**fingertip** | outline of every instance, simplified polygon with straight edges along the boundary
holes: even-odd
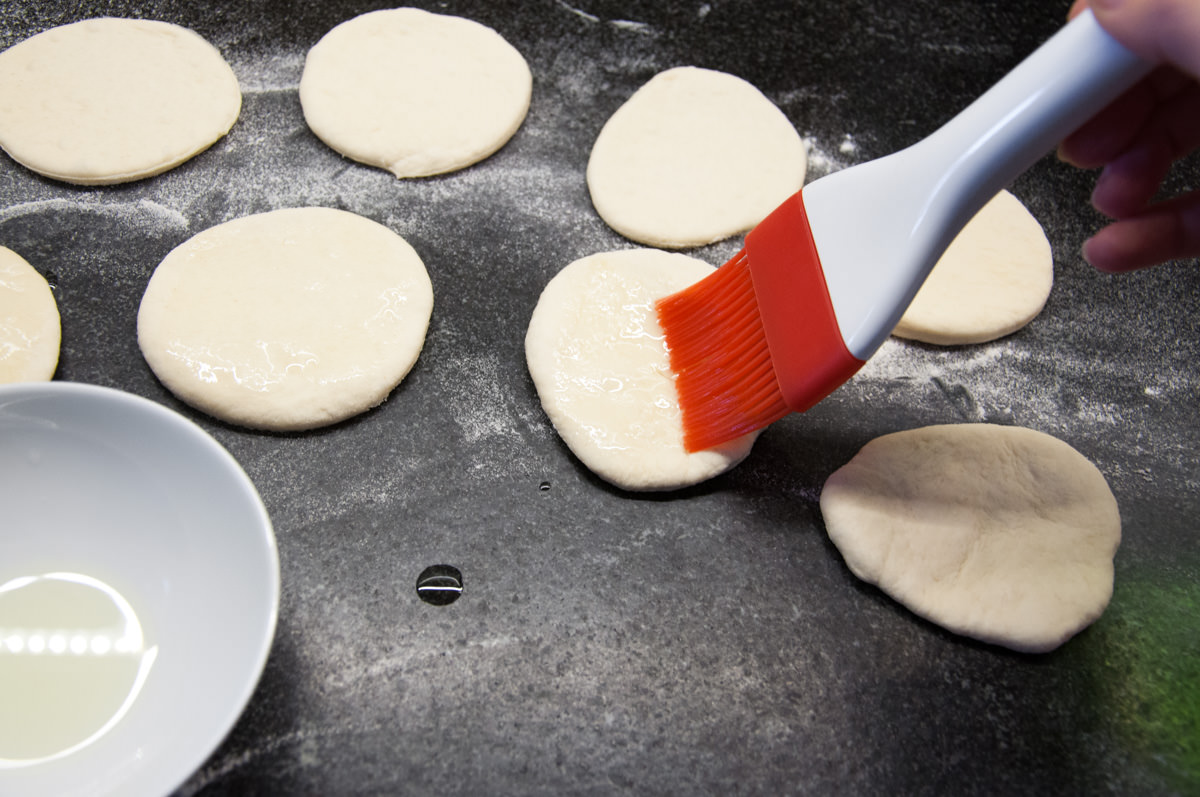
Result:
[[[1093,267],[1099,271],[1112,274],[1122,273],[1140,269],[1157,262],[1152,243],[1146,240],[1142,235],[1145,231],[1143,225],[1136,223],[1115,223],[1102,228],[1083,243],[1081,252],[1085,260]]]
[[[1108,217],[1116,219],[1125,218],[1143,212],[1158,192],[1171,164],[1171,156],[1153,143],[1127,150],[1104,167],[1097,179],[1091,198],[1093,206]]]
[[[1109,259],[1103,243],[1096,243],[1096,236],[1084,241],[1081,250],[1081,255],[1087,263],[1097,270],[1106,273],[1119,273],[1121,269],[1113,267],[1113,263]]]
[[[1142,0],[1136,3],[1129,0],[1090,0],[1089,4],[1099,24],[1127,48],[1148,62],[1171,64],[1194,77],[1200,77],[1200,50],[1194,44],[1200,34],[1200,4],[1192,0]]]
[[[1068,12],[1067,19],[1072,19],[1089,7],[1088,0],[1074,0]]]

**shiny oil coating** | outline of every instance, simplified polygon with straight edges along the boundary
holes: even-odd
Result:
[[[256,428],[298,430],[335,423],[380,403],[410,370],[421,350],[432,309],[432,286],[419,256],[401,237],[376,222],[348,212],[324,208],[296,208],[245,217],[208,229],[178,246],[159,264],[144,294],[138,316],[138,340],[143,354],[158,378],[181,399],[223,420]]]
[[[50,380],[56,370],[61,340],[60,318],[55,299],[46,280],[20,255],[0,245],[0,383]]]
[[[525,341],[527,363],[543,407],[571,451],[596,474],[619,487],[634,490],[671,490],[701,482],[733,467],[747,455],[758,433],[743,436],[716,448],[688,454],[683,445],[683,431],[674,375],[654,307],[655,301],[711,274],[714,268],[689,256],[649,248],[598,253],[570,263],[543,290],[530,322]]]

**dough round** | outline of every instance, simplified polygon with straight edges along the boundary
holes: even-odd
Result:
[[[670,490],[698,483],[728,470],[747,456],[758,433],[749,434],[713,449],[688,454],[684,447],[681,417],[668,354],[654,309],[654,302],[711,274],[714,267],[688,256],[651,249],[637,249],[594,254],[569,264],[547,284],[534,310],[525,338],[526,361],[543,407],[558,433],[583,464],[606,481],[626,490]]]
[[[299,89],[304,116],[311,130],[331,148],[359,162],[381,167],[401,178],[427,176],[460,169],[484,159],[502,147],[522,124],[531,100],[532,76],[523,56],[493,29],[465,18],[435,14],[410,7],[369,12],[335,26],[308,53]]]
[[[51,380],[56,369],[61,345],[61,324],[56,302],[47,281],[21,256],[4,247],[0,247],[0,383],[6,383]]]
[[[76,184],[112,184],[148,177],[166,171],[204,150],[228,132],[240,113],[241,95],[236,77],[217,49],[191,30],[165,22],[103,17],[48,29],[0,53],[0,145],[13,159],[44,176]]]
[[[595,141],[587,168],[587,182],[595,210],[610,227],[632,240],[657,247],[678,248],[705,245],[751,229],[804,184],[807,161],[805,144],[786,116],[752,84],[727,73],[693,67],[678,67],[659,73],[638,90],[609,118]]]
[[[1001,190],[963,229],[940,259],[893,331],[896,336],[939,345],[982,343],[1008,335],[1024,326],[1040,313],[1050,295],[1053,279],[1052,250],[1040,224],[1013,194]]]
[[[1113,559],[1120,540],[1120,519],[1116,502],[1100,470],[1066,443],[1036,430],[982,424],[931,426],[887,435],[869,442],[851,461],[828,477],[819,502],[829,535],[855,576],[877,586],[915,613],[955,633],[1028,653],[1052,650],[1101,616],[1113,592]]]
[[[345,211],[315,207],[280,210],[236,219],[201,232],[171,251],[156,269],[143,296],[138,315],[138,340],[142,353],[157,377],[180,399],[222,420],[250,427],[281,431],[309,429],[334,423],[378,405],[407,374],[421,352],[433,305],[432,285],[421,259],[408,243],[385,226]]]

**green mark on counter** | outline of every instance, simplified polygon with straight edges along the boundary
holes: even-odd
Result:
[[[1103,634],[1102,689],[1111,719],[1129,747],[1161,773],[1170,788],[1186,793],[1200,793],[1200,584],[1172,582],[1165,574],[1143,574],[1141,578],[1118,578],[1112,602],[1097,630]]]

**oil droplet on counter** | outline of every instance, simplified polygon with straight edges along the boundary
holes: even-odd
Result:
[[[0,586],[0,708],[0,769],[27,766],[65,756],[93,742],[115,725],[132,705],[156,657],[157,649],[146,645],[141,626],[130,604],[114,589],[101,581],[78,573],[51,573],[14,579]]]
[[[430,566],[424,569],[418,577],[416,585],[417,595],[424,601],[432,605],[440,606],[447,605],[455,601],[461,596],[463,589],[462,573],[456,568],[449,565],[440,564]]]

